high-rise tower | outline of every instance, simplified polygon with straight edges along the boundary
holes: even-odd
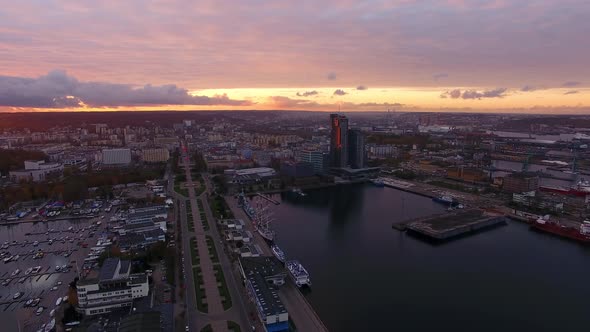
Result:
[[[349,147],[349,151],[348,156],[349,162],[349,166],[354,169],[362,168],[366,167],[365,139],[363,133],[358,129],[351,129],[348,131]]]
[[[330,114],[331,126],[330,155],[330,166],[336,168],[346,167],[348,164],[348,120],[346,116],[335,114]]]

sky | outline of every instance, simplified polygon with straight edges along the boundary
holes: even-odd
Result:
[[[487,112],[590,113],[590,45],[587,34],[590,29],[590,0],[377,0],[369,1],[335,0],[296,1],[164,0],[158,1],[136,0],[67,1],[63,0],[19,0],[0,7],[0,111],[186,110],[227,109],[354,111],[476,111]]]

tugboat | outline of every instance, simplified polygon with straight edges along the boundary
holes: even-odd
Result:
[[[271,250],[276,258],[283,263],[285,263],[286,257],[283,251],[275,244],[276,245],[271,245]]]

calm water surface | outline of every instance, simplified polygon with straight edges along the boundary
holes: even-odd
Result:
[[[445,211],[443,207],[426,198],[388,188],[377,188],[371,185],[350,185],[312,191],[305,197],[298,197],[291,193],[282,194],[283,205],[273,207],[279,244],[290,258],[298,258],[311,273],[313,288],[306,296],[331,331],[588,331],[590,327],[588,305],[590,298],[590,250],[577,244],[532,231],[525,224],[515,223],[441,245],[435,246],[392,229],[391,222]]]

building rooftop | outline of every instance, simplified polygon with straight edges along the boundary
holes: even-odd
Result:
[[[128,276],[130,268],[130,261],[121,260],[117,258],[107,258],[103,263],[99,273],[99,281],[105,281],[112,280],[124,278]]]

